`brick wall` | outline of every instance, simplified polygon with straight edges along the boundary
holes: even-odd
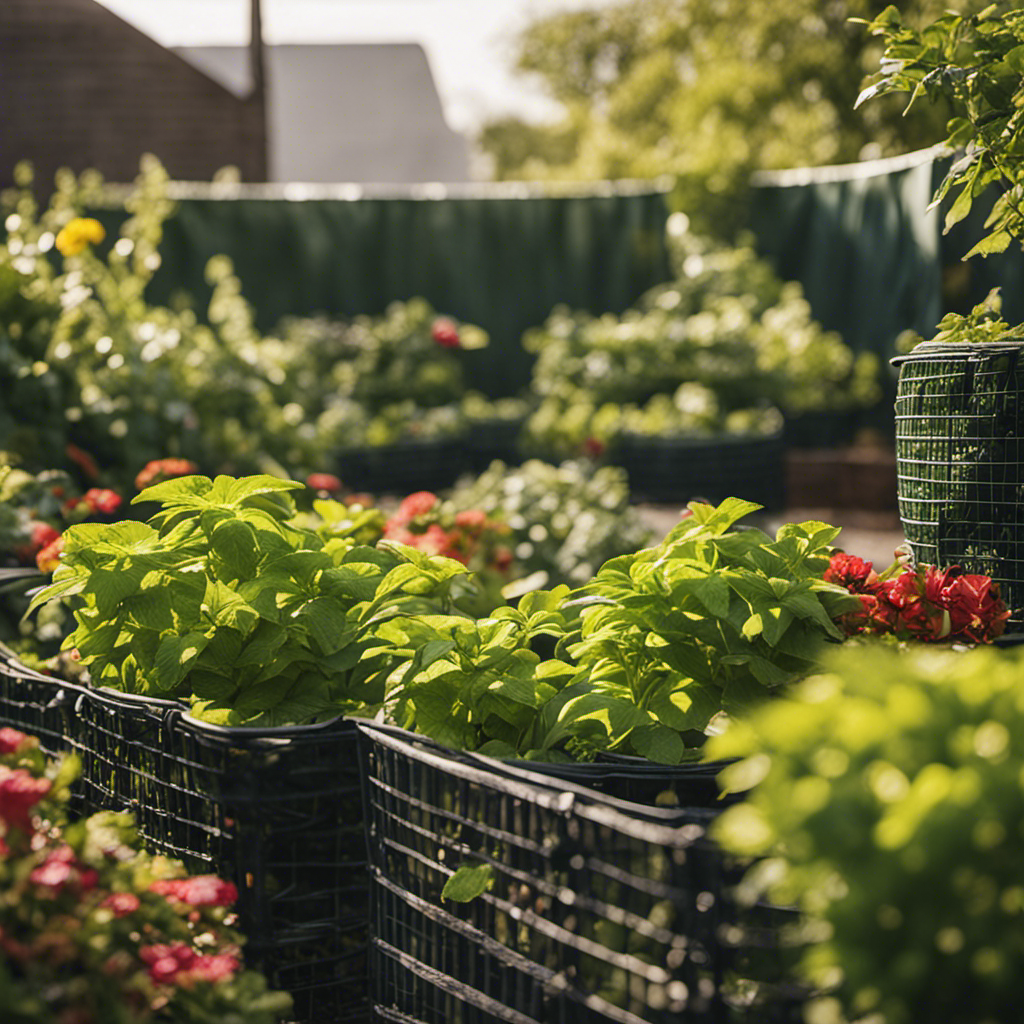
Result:
[[[96,167],[108,181],[125,182],[135,177],[142,153],[155,153],[175,179],[208,180],[218,168],[231,164],[240,167],[244,181],[266,180],[266,139],[261,102],[240,99],[93,0],[0,0],[0,186],[11,184],[14,164],[25,158],[33,162],[41,191],[47,191],[56,170],[65,165],[77,171]]]

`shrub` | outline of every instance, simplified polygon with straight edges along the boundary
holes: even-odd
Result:
[[[723,812],[714,831],[726,849],[763,858],[745,882],[751,896],[767,889],[774,898],[799,904],[813,926],[802,966],[813,983],[836,992],[819,1005],[814,1021],[877,1020],[892,1024],[970,1024],[1018,1021],[1024,984],[1024,903],[1019,854],[1024,807],[1024,665],[1020,651],[980,648],[965,652],[924,647],[894,648],[876,643],[847,645],[829,657],[825,671],[805,681],[791,695],[767,705],[707,744],[707,757],[744,758],[721,777],[728,791],[750,791],[745,802]]]
[[[0,729],[0,1011],[6,1024],[196,1024],[200,1021],[245,1020],[247,1024],[271,1024],[285,1015],[292,1005],[288,994],[268,991],[263,976],[241,968],[241,935],[230,926],[230,906],[237,897],[234,886],[213,876],[188,876],[180,863],[138,852],[130,816],[102,812],[71,824],[64,823],[68,788],[77,770],[73,761],[47,765],[35,740],[9,728]]]

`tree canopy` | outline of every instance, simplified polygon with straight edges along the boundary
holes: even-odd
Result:
[[[480,134],[480,147],[492,158],[495,178],[574,179],[677,177],[677,203],[698,227],[723,229],[735,219],[738,198],[753,170],[842,163],[906,152],[941,140],[949,110],[944,104],[922,105],[903,117],[903,104],[895,96],[854,109],[863,79],[878,69],[882,46],[856,18],[872,20],[888,5],[881,0],[623,0],[610,6],[552,14],[529,25],[517,39],[515,66],[520,73],[538,75],[547,92],[565,107],[562,121],[535,125],[511,117],[487,123]],[[979,9],[983,0],[902,0],[894,5],[908,21],[925,20],[941,8]]]

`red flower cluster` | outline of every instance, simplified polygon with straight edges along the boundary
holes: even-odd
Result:
[[[216,982],[230,979],[241,966],[238,958],[228,953],[207,955],[197,953],[188,945],[180,942],[139,948],[139,957],[148,965],[150,978],[157,984],[189,987],[197,981]]]
[[[122,498],[115,492],[109,489],[99,488],[90,488],[80,499],[93,513],[112,514],[122,505]]]
[[[36,554],[36,563],[40,571],[48,573],[53,572],[59,564],[59,561],[64,549],[64,540],[62,535],[57,535],[53,541]]]
[[[893,634],[903,639],[975,643],[989,642],[1003,633],[1010,613],[999,597],[998,585],[988,576],[964,574],[958,565],[942,571],[933,566],[906,568],[895,574],[899,563],[882,575],[875,573],[871,563],[838,551],[833,556],[823,579],[843,587],[860,598],[861,608],[840,618],[839,622],[847,634]]]
[[[48,779],[35,777],[23,768],[11,768],[5,765],[0,765],[0,819],[9,828],[15,827],[28,834],[32,829],[31,810],[51,790],[51,783]]]
[[[138,474],[135,479],[135,486],[140,491],[153,484],[172,478],[194,474],[198,471],[198,466],[190,460],[179,458],[166,458],[149,461]]]
[[[445,348],[460,348],[460,338],[457,326],[449,317],[439,317],[433,322],[431,334],[435,343]]]
[[[238,899],[238,892],[234,885],[214,875],[203,875],[177,879],[156,880],[150,886],[150,891],[163,895],[170,903],[178,902],[194,906],[230,906]]]
[[[28,525],[28,538],[26,542],[15,549],[15,554],[20,562],[28,563],[37,558],[38,554],[59,538],[60,534],[51,524],[38,520],[33,520]]]
[[[38,740],[32,740],[25,734],[11,727],[0,727],[0,755],[16,754],[29,747],[38,744]]]
[[[310,473],[306,480],[307,486],[316,491],[322,491],[330,493],[338,493],[342,488],[342,482],[340,478],[335,475],[327,473]]]
[[[43,863],[32,870],[29,876],[31,882],[55,894],[70,885],[80,892],[87,892],[96,887],[99,877],[97,871],[81,864],[70,846],[60,845],[49,850]]]
[[[452,558],[468,565],[473,557],[481,552],[494,534],[504,529],[503,525],[489,519],[483,511],[472,509],[456,513],[449,529],[438,522],[427,522],[427,517],[443,515],[440,500],[432,492],[422,491],[406,496],[398,510],[385,524],[383,534],[384,538],[400,542],[431,554]],[[512,562],[511,550],[498,547],[494,551],[489,563],[503,572]]]

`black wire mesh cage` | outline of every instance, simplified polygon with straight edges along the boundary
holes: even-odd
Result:
[[[972,344],[922,343],[907,355],[892,360],[900,368],[895,411],[899,511],[905,533],[918,563],[946,566],[957,564],[966,572],[987,575],[999,583],[1002,598],[1011,610],[1008,631],[1024,630],[1024,366],[1020,361],[1024,340]]]
[[[354,490],[403,495],[420,490],[438,490],[452,485],[467,467],[465,437],[459,436],[434,440],[400,442],[384,446],[340,449],[337,454],[337,471],[347,487]]]
[[[73,810],[84,815],[100,810],[132,811],[146,849],[183,860],[192,872],[215,873],[237,885],[239,925],[246,937],[245,962],[265,973],[272,986],[293,993],[295,1020],[327,1024],[367,1020],[368,885],[355,726],[340,720],[314,726],[260,730],[211,726],[189,718],[180,704],[64,684],[5,659],[0,665],[0,722],[40,736],[46,753],[76,752],[83,770],[74,790]]]
[[[714,811],[643,807],[485,758],[453,753],[400,730],[360,723],[371,876],[371,984],[375,1020],[409,1024],[604,1024],[643,1024],[799,1021],[804,991],[787,983],[793,952],[785,937],[796,921],[794,912],[762,905],[741,911],[731,895],[741,867],[729,863],[704,833]],[[466,903],[441,897],[447,880],[463,867],[490,879],[487,889]]]
[[[730,496],[740,496],[774,510],[785,507],[784,441],[781,434],[765,437],[729,436],[702,438],[648,436],[623,432],[609,451],[609,460],[627,470],[632,496],[656,502],[685,502],[700,496],[716,504]]]

